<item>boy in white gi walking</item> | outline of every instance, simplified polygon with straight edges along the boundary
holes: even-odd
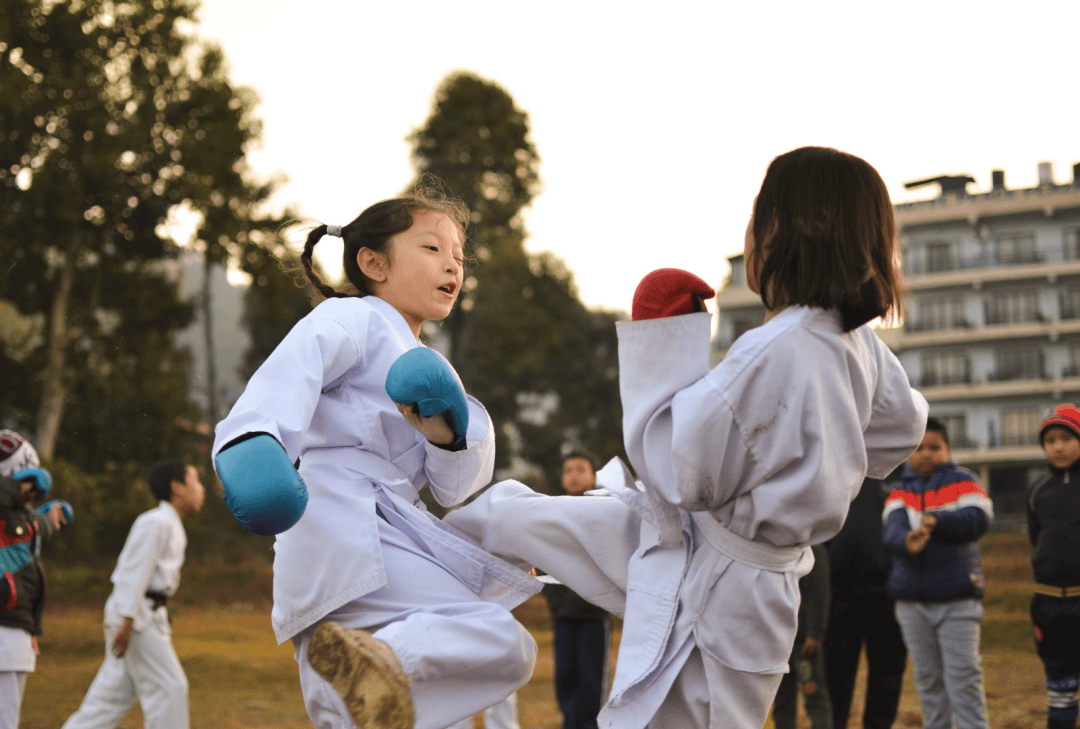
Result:
[[[155,466],[150,473],[149,487],[160,503],[157,507],[140,515],[132,526],[111,578],[114,587],[105,607],[105,660],[78,710],[64,725],[64,729],[111,729],[117,726],[138,700],[142,708],[146,729],[188,729],[189,720],[187,680],[171,642],[171,631],[166,603],[178,587],[187,541],[181,519],[200,510],[204,501],[204,489],[194,468],[180,461],[168,461]]]

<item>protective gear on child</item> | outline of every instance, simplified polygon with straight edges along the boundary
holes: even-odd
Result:
[[[449,366],[435,351],[425,347],[419,347],[410,350],[401,355],[389,369],[386,381],[386,391],[393,401],[401,405],[417,405],[421,416],[428,417],[441,413],[448,413],[447,417],[450,426],[459,439],[465,435],[468,427],[468,408],[463,389]]]
[[[301,517],[306,507],[308,496],[305,484],[278,441],[267,433],[261,433],[227,446],[220,451],[215,461],[216,469],[224,487],[226,504],[239,523],[247,529],[261,535],[276,535],[292,527]]]
[[[32,489],[35,499],[46,498],[51,490],[51,476],[45,469],[38,467],[30,467],[19,470],[13,474],[13,478],[18,482],[31,481],[33,484]]]
[[[646,275],[635,290],[632,307],[632,317],[634,321],[675,316],[705,311],[703,300],[714,297],[715,293],[712,287],[701,278],[689,272],[680,269],[666,268],[656,270]]]
[[[60,528],[61,532],[66,531],[71,525],[73,521],[73,510],[70,504],[64,500],[54,499],[36,508],[35,511],[42,515],[48,515],[55,504],[60,504],[64,518],[64,522]]]

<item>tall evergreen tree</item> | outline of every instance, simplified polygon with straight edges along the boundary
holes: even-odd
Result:
[[[163,224],[180,209],[199,222],[196,235],[211,262],[239,253],[247,232],[262,225],[255,211],[273,188],[252,182],[245,161],[246,146],[260,133],[252,114],[255,95],[229,85],[221,53],[182,34],[182,22],[193,20],[197,3],[192,0],[6,0],[0,4],[0,186],[0,245],[10,253],[0,271],[0,292],[24,314],[43,313],[49,318],[43,347],[18,361],[0,356],[7,380],[21,386],[0,396],[6,417],[37,431],[37,448],[47,457],[59,446],[88,468],[112,458],[151,457],[176,450],[182,431],[173,424],[176,418],[200,419],[187,397],[187,356],[172,345],[172,333],[191,320],[191,307],[181,303],[162,263],[177,252]]]
[[[621,416],[617,380],[617,356],[612,313],[591,312],[579,302],[571,276],[561,261],[550,255],[533,256],[524,251],[526,232],[520,215],[540,189],[539,156],[529,136],[528,118],[503,88],[469,73],[455,73],[446,78],[436,92],[434,107],[425,125],[410,136],[419,185],[428,173],[442,180],[450,193],[462,199],[472,211],[468,234],[472,257],[460,303],[443,327],[449,338],[449,354],[469,391],[486,405],[497,429],[497,467],[509,467],[515,456],[544,471],[549,490],[557,490],[560,449],[566,444],[594,450],[602,457],[621,453]]]

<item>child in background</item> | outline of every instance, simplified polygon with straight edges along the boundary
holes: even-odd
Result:
[[[1027,503],[1028,531],[1032,546],[1032,563],[1035,581],[1035,592],[1030,607],[1038,655],[1044,666],[1048,696],[1047,729],[1075,729],[1078,716],[1078,690],[1080,686],[1080,490],[1080,410],[1074,404],[1062,404],[1041,424],[1040,439],[1048,460],[1049,472],[1031,488]]]
[[[69,526],[72,518],[71,508],[66,502],[54,500],[32,511],[29,502],[46,497],[51,490],[51,475],[39,465],[38,455],[30,443],[12,430],[0,430],[0,705],[0,729],[17,729],[27,674],[35,670],[37,649],[36,636],[41,634],[45,591],[43,573],[38,558],[41,544]]]
[[[974,729],[988,726],[979,647],[985,585],[977,541],[986,532],[993,517],[991,501],[973,473],[951,462],[947,430],[939,420],[928,418],[924,437],[887,500],[883,516],[883,545],[895,556],[887,586],[888,595],[896,601],[896,616],[912,663],[924,718],[924,729],[947,729]]]
[[[828,552],[823,545],[813,545],[814,566],[799,582],[801,601],[798,613],[798,628],[789,663],[789,671],[782,679],[774,703],[772,716],[775,729],[795,729],[799,694],[803,695],[803,704],[812,729],[833,729],[832,707],[826,679],[823,650],[825,631],[829,613],[830,577]]]
[[[701,302],[714,294],[704,280],[685,272],[667,268],[647,275],[634,294],[633,322],[618,322],[624,444],[645,491],[628,484],[614,491],[623,499],[544,497],[513,483],[491,487],[481,498],[450,516],[488,549],[529,562],[596,603],[625,616],[611,697],[601,712],[599,726],[617,729],[665,728],[761,729],[795,643],[800,579],[813,564],[809,547],[837,534],[865,475],[883,478],[918,446],[926,416],[926,401],[911,388],[901,364],[866,323],[892,314],[901,304],[895,225],[887,189],[877,172],[862,159],[831,149],[802,147],[777,158],[768,167],[745,237],[747,282],[767,307],[766,323],[736,339],[723,362],[709,371],[711,318]],[[620,602],[608,586],[622,588]]]
[[[276,534],[272,621],[278,641],[293,640],[306,709],[318,729],[359,726],[368,729],[441,729],[502,701],[531,678],[536,644],[508,610],[541,588],[536,579],[477,548],[426,511],[418,493],[426,486],[444,507],[460,503],[489,482],[494,464],[494,429],[483,405],[465,394],[456,373],[445,359],[419,342],[422,324],[448,317],[462,286],[465,207],[424,191],[374,204],[345,227],[320,225],[308,235],[301,259],[311,285],[326,299],[294,327],[253,376],[227,418],[218,424],[213,452],[230,508],[241,523],[256,532]],[[313,248],[326,235],[344,238],[344,269],[352,289],[343,293],[324,283],[311,266]]]
[[[186,729],[189,725],[188,682],[172,644],[167,602],[178,587],[187,541],[181,520],[199,511],[204,503],[204,490],[195,468],[180,461],[166,461],[156,465],[149,474],[149,488],[159,502],[157,507],[140,515],[132,525],[111,578],[113,590],[104,608],[106,656],[79,709],[64,723],[64,729],[114,729],[138,701],[142,707],[146,729]]]

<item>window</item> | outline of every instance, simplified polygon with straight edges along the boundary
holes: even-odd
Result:
[[[947,241],[933,241],[926,244],[926,272],[933,272],[950,271],[956,268],[954,252],[952,243]]]
[[[958,449],[975,447],[975,444],[969,442],[967,437],[966,418],[966,414],[962,414],[939,415],[935,416],[945,427],[951,449]]]
[[[1041,260],[1036,250],[1034,234],[1017,234],[998,237],[994,239],[994,248],[998,263],[1005,264],[1017,264],[1034,263]]]
[[[1080,287],[1070,287],[1064,289],[1059,293],[1060,315],[1060,319],[1073,319],[1080,318]]]
[[[1064,230],[1063,239],[1063,248],[1065,260],[1075,260],[1080,259],[1080,228],[1073,228]]]
[[[740,255],[730,260],[731,270],[730,281],[730,285],[734,287],[746,286],[745,265],[744,257]]]
[[[1044,377],[1043,358],[1043,351],[1034,345],[1017,345],[997,349],[995,353],[996,370],[990,377],[991,381],[1040,379]]]
[[[1040,428],[1044,413],[1037,409],[1015,409],[1002,411],[1002,432],[1001,445],[1008,446],[1038,445]]]
[[[1041,321],[1042,317],[1038,307],[1038,295],[1036,290],[1014,290],[1008,291],[995,292],[989,295],[986,301],[986,324],[1002,324]]]
[[[912,329],[916,331],[924,331],[948,329],[967,326],[967,322],[964,316],[964,303],[961,295],[948,295],[946,296],[929,296],[918,301],[918,317]]]
[[[927,352],[922,355],[922,375],[921,386],[927,386],[955,384],[970,382],[970,367],[967,355],[963,352]]]
[[[1062,373],[1062,377],[1075,377],[1080,376],[1080,344],[1074,343],[1069,345],[1069,364],[1064,367]]]

